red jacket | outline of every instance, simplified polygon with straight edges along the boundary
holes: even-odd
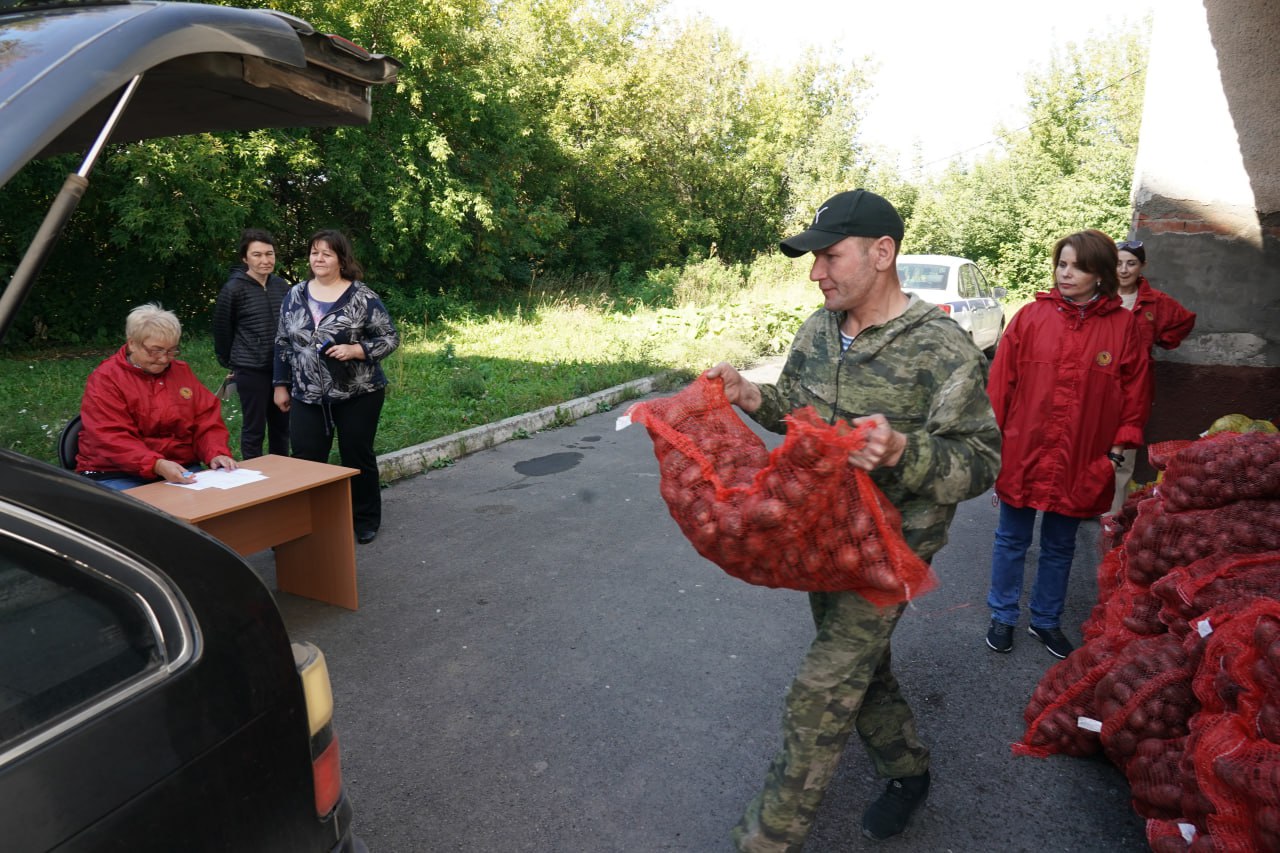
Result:
[[[1119,297],[1103,298],[1081,305],[1066,301],[1057,290],[1040,293],[1014,316],[1002,338],[990,372],[988,391],[1002,437],[1002,468],[994,487],[1001,500],[1015,507],[1028,507],[1086,519],[1108,511],[1114,490],[1114,466],[1106,454],[1113,445],[1139,447],[1149,410],[1147,393],[1150,358],[1142,347],[1135,314],[1124,310]]]
[[[220,400],[199,381],[185,361],[173,360],[165,371],[155,376],[128,363],[125,347],[103,361],[88,377],[81,407],[82,424],[76,470],[126,473],[155,479],[154,466],[160,458],[183,464],[208,463],[217,455],[230,456],[229,434],[221,416]]]
[[[1132,311],[1138,319],[1145,351],[1150,353],[1152,346],[1157,345],[1166,350],[1176,349],[1193,329],[1197,315],[1186,309],[1172,297],[1152,287],[1145,277],[1140,277],[1137,295]]]

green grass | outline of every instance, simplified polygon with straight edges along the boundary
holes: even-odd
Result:
[[[376,451],[384,453],[558,403],[656,373],[672,372],[677,381],[688,379],[720,359],[743,365],[785,350],[800,322],[821,303],[816,286],[806,280],[807,264],[774,257],[743,269],[708,260],[679,271],[665,270],[646,277],[640,296],[626,296],[578,282],[532,289],[518,299],[481,311],[471,308],[428,321],[397,317],[403,344],[383,365],[391,384],[380,422]],[[54,463],[60,428],[78,411],[85,378],[116,346],[88,351],[33,351],[0,357],[0,394],[9,412],[0,424],[0,445]],[[213,355],[210,337],[189,327],[182,338],[183,356],[206,386],[216,389],[223,375]],[[237,454],[241,412],[235,398],[222,407]]]

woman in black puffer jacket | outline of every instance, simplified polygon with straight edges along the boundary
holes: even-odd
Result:
[[[263,456],[264,437],[268,439],[268,453],[287,456],[290,451],[289,416],[273,405],[272,368],[274,345],[282,302],[290,284],[275,273],[276,259],[274,240],[270,233],[261,229],[246,229],[241,236],[239,251],[242,264],[233,269],[216,300],[213,319],[214,351],[220,365],[230,371],[229,380],[235,383],[243,413],[240,447],[243,459]]]

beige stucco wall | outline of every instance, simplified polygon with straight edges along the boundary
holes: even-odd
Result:
[[[1280,367],[1280,63],[1275,45],[1280,34],[1280,2],[1269,0],[1163,0],[1155,13],[1142,128],[1134,178],[1134,235],[1147,245],[1149,280],[1198,313],[1197,329],[1181,348],[1160,357],[1197,364]]]

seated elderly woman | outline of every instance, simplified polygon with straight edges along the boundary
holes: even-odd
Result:
[[[235,469],[229,446],[229,434],[221,416],[220,400],[199,381],[186,362],[178,360],[181,324],[174,314],[153,303],[135,307],[126,318],[126,345],[102,362],[88,377],[81,407],[82,427],[75,470],[117,490],[161,480],[177,483],[193,482],[200,467]]]

